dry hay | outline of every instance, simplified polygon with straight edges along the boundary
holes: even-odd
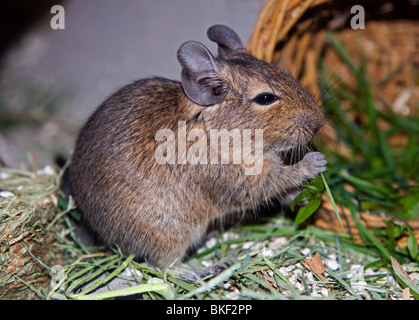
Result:
[[[51,278],[50,267],[54,265],[62,264],[63,250],[53,245],[56,241],[56,234],[62,232],[64,225],[54,223],[59,211],[55,194],[57,190],[57,177],[54,171],[33,173],[19,170],[0,168],[0,299],[29,299],[40,298],[39,293],[42,288],[46,289],[50,287]]]

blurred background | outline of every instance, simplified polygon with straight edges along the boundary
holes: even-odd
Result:
[[[217,47],[205,37],[207,28],[214,24],[225,24],[233,28],[241,37],[244,43],[248,41],[260,12],[267,0],[106,0],[15,0],[1,3],[0,14],[0,160],[5,166],[16,167],[27,160],[28,154],[40,165],[52,164],[57,156],[69,157],[78,131],[87,118],[102,101],[120,87],[140,78],[152,76],[162,76],[179,80],[180,69],[175,53],[182,42],[189,40],[198,40],[214,51]],[[50,12],[53,5],[62,5],[65,11],[65,29],[52,29],[50,23],[55,14]]]

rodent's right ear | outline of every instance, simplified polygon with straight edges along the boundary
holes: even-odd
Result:
[[[223,58],[230,53],[234,51],[239,49],[243,49],[244,47],[240,38],[232,29],[224,25],[214,25],[207,30],[207,34],[208,38],[218,44],[218,50],[219,56]]]
[[[222,81],[218,76],[216,70],[216,62],[214,57],[208,49],[201,43],[194,41],[188,41],[181,45],[177,52],[177,56],[182,68],[181,78],[182,86],[187,96],[193,101],[198,104],[207,106],[216,104],[222,102],[224,96],[222,88]]]

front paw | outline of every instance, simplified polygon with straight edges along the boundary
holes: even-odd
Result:
[[[302,161],[303,164],[309,173],[312,179],[320,173],[326,171],[327,160],[326,160],[324,155],[322,153],[318,152],[311,152],[307,154],[306,154]]]

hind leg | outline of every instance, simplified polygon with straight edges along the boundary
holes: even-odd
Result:
[[[233,264],[235,259],[228,257],[222,259],[216,263],[208,267],[201,269],[195,269],[188,266],[182,263],[177,264],[170,268],[179,274],[187,278],[194,279],[201,278],[205,278],[208,276],[217,276],[223,271],[229,268]]]
[[[210,275],[214,275],[215,276],[219,274],[223,271],[227,269],[233,264],[235,260],[231,257],[227,257],[222,259],[216,263],[208,267],[203,269],[195,270],[195,272],[200,278],[204,278]]]

